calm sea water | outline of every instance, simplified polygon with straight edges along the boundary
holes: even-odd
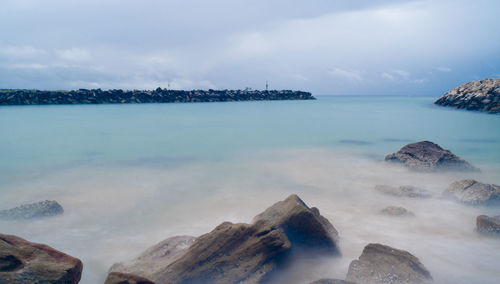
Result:
[[[32,241],[45,243],[82,259],[84,263],[83,283],[101,283],[112,263],[132,258],[146,248],[167,237],[182,234],[198,235],[209,231],[222,221],[249,222],[254,215],[292,193],[298,193],[310,206],[317,206],[341,233],[343,257],[318,263],[297,263],[297,268],[283,272],[283,282],[302,283],[322,277],[344,278],[350,261],[358,257],[366,243],[379,242],[410,251],[422,260],[438,283],[498,283],[500,278],[499,241],[479,236],[474,232],[475,217],[480,214],[500,215],[496,208],[472,208],[437,198],[417,201],[381,196],[372,190],[375,184],[411,184],[427,188],[438,196],[451,181],[464,178],[475,178],[484,182],[500,184],[500,116],[436,107],[430,97],[324,97],[314,101],[241,102],[219,103],[112,105],[30,106],[0,106],[0,208],[9,208],[24,203],[47,199],[57,199],[66,210],[62,216],[34,221],[12,222],[0,221],[1,232],[18,235]],[[455,173],[433,174],[414,173],[382,162],[385,155],[396,151],[405,144],[422,140],[433,141],[481,168],[481,173],[465,174]],[[381,216],[376,213],[386,205],[403,205],[417,214],[413,220],[402,220]]]

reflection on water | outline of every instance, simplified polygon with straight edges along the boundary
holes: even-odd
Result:
[[[293,193],[298,194],[308,205],[318,207],[323,215],[328,218],[340,233],[343,257],[338,259],[307,259],[295,264],[277,278],[286,283],[303,283],[325,277],[344,278],[350,261],[359,257],[364,246],[371,242],[378,242],[409,251],[419,258],[432,274],[436,283],[497,283],[500,277],[498,252],[500,248],[499,240],[480,236],[474,232],[475,218],[479,214],[499,215],[497,208],[470,207],[438,198],[441,192],[455,179],[474,178],[484,182],[500,184],[499,165],[490,163],[478,164],[482,171],[468,174],[460,173],[414,173],[400,167],[365,157],[354,148],[349,151],[324,148],[292,148],[287,150],[256,151],[226,159],[210,160],[181,160],[174,166],[165,166],[165,161],[149,161],[126,162],[122,164],[82,165],[54,171],[28,181],[11,183],[3,192],[0,202],[0,208],[6,208],[19,203],[48,199],[58,200],[66,210],[62,216],[34,221],[0,223],[3,233],[15,234],[32,241],[45,243],[81,259],[84,263],[83,283],[102,283],[110,266],[115,262],[133,258],[145,249],[168,237],[187,234],[196,236],[209,231],[223,221],[248,222],[267,207]],[[380,194],[372,188],[377,184],[399,185],[411,184],[431,191],[436,198],[426,199],[399,198]],[[380,210],[389,205],[403,206],[416,214],[415,218],[397,218],[378,214]]]

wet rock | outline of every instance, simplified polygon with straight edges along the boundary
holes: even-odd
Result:
[[[364,249],[358,260],[352,261],[349,267],[346,280],[359,284],[372,284],[411,283],[427,283],[433,280],[429,272],[418,259],[407,251],[395,249],[381,244],[369,244]]]
[[[0,234],[0,283],[11,283],[15,284],[34,283],[69,284],[76,283],[80,281],[83,266],[80,260],[56,250],[46,245],[34,243],[25,240],[16,236]]]
[[[131,274],[116,272],[111,272],[106,279],[104,284],[155,284],[155,283],[143,277]]]
[[[355,284],[352,282],[348,282],[344,280],[334,279],[322,279],[309,283],[312,284]]]
[[[472,179],[467,179],[454,182],[443,192],[443,197],[459,201],[465,204],[472,205],[496,205],[500,204],[500,186],[491,184],[485,184]]]
[[[148,271],[137,271],[137,275],[144,276],[158,283],[170,282],[175,283],[260,283],[268,279],[276,269],[297,255],[293,251],[303,250],[326,255],[341,255],[337,245],[338,233],[328,220],[321,216],[317,208],[309,208],[297,195],[292,195],[285,200],[275,204],[262,213],[255,217],[252,224],[235,224],[228,222],[222,223],[212,231],[199,237],[185,250],[176,250],[179,254],[175,257],[167,256],[168,260],[164,261],[162,267],[153,267]],[[150,259],[147,255],[156,253],[154,247],[142,255],[142,259]],[[133,263],[146,268],[138,257]],[[114,271],[120,271],[120,266],[113,266]],[[128,271],[134,271],[133,267],[127,267]],[[161,258],[161,253],[156,254]],[[163,247],[160,243],[157,247]]]
[[[35,218],[48,217],[58,215],[63,213],[64,211],[61,205],[55,201],[46,200],[40,202],[29,204],[25,204],[11,209],[5,210],[0,210],[0,218],[5,219],[31,219]]]
[[[500,215],[492,217],[490,217],[485,215],[481,215],[477,217],[476,222],[476,230],[480,233],[500,237]]]
[[[384,160],[388,161],[400,163],[412,170],[426,172],[447,170],[464,171],[473,171],[477,169],[467,162],[454,154],[450,151],[442,148],[438,145],[429,141],[423,141],[406,145],[397,152],[386,156]]]
[[[376,185],[374,189],[384,194],[390,195],[398,197],[421,198],[428,198],[432,197],[431,193],[427,190],[412,186],[408,186],[410,185],[396,187],[385,185]]]
[[[479,81],[473,81],[462,85],[449,91],[435,102],[437,105],[453,107],[455,108],[480,111],[492,113],[500,113],[500,79],[486,79]]]
[[[410,217],[415,216],[414,213],[402,207],[396,206],[389,206],[381,210],[381,214],[391,216],[399,216],[404,217],[402,216]]]

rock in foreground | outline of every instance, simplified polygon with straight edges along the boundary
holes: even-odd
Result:
[[[426,283],[433,280],[429,272],[418,259],[407,251],[395,249],[381,244],[369,244],[364,249],[359,259],[351,262],[348,272],[346,280],[359,284],[373,284],[412,283]]]
[[[443,106],[448,106],[460,109],[475,110],[492,113],[500,113],[500,79],[485,79],[480,81],[473,81],[462,85],[451,90],[436,101],[435,104]]]
[[[155,283],[145,278],[136,275],[123,273],[115,272],[111,272],[106,279],[104,284],[155,284]]]
[[[0,218],[5,219],[31,219],[58,215],[63,213],[64,211],[61,205],[55,201],[44,200],[40,202],[29,204],[25,204],[11,209],[5,210],[0,210]]]
[[[476,230],[480,233],[496,236],[500,236],[500,215],[492,217],[490,217],[485,215],[481,215],[477,217],[476,222]]]
[[[442,148],[438,145],[429,141],[422,141],[406,145],[397,152],[386,156],[384,160],[388,161],[400,163],[413,170],[427,172],[443,170],[468,171],[477,170],[477,169],[467,162],[454,154],[450,151]]]
[[[301,249],[329,255],[340,255],[337,244],[338,236],[337,232],[327,219],[320,215],[316,208],[309,208],[297,195],[292,195],[285,200],[277,203],[255,218],[252,224],[235,224],[228,222],[222,223],[212,231],[199,237],[185,250],[174,250],[178,255],[167,254],[166,259],[162,259],[160,252],[156,259],[163,262],[162,267],[153,267],[147,272],[137,270],[137,275],[144,276],[158,283],[170,282],[175,283],[260,283],[268,279],[277,268],[295,256],[293,252]],[[142,259],[151,260],[146,253],[132,262],[134,266],[148,267],[141,263]],[[114,266],[113,271],[134,271],[133,267]],[[150,249],[147,254],[155,254],[155,249]],[[171,238],[167,243],[173,243]],[[160,243],[157,247],[164,247]]]
[[[465,204],[472,205],[496,205],[500,203],[500,186],[491,184],[486,184],[470,179],[453,182],[443,193],[443,197],[448,198],[459,201]]]
[[[14,284],[35,283],[68,284],[78,283],[81,277],[83,265],[79,259],[70,256],[45,245],[30,242],[16,236],[0,234],[0,283],[10,283]]]
[[[428,198],[432,196],[431,193],[424,189],[419,188],[412,186],[404,186],[394,187],[386,185],[376,185],[374,189],[384,194],[390,195],[398,197],[421,198]]]
[[[405,208],[397,206],[389,206],[381,210],[381,214],[391,216],[410,217],[415,216],[413,212],[410,211]]]

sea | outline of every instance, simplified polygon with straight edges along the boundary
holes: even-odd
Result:
[[[0,219],[0,233],[16,235],[33,242],[43,243],[82,260],[84,266],[81,284],[102,283],[114,263],[133,259],[146,249],[169,237],[180,235],[200,236],[224,221],[249,223],[255,215],[291,194],[297,194],[311,207],[317,207],[339,232],[342,256],[335,258],[309,258],[298,261],[279,272],[278,283],[305,283],[322,278],[345,278],[350,261],[358,258],[367,243],[379,243],[408,251],[417,257],[431,273],[435,283],[500,283],[500,240],[475,233],[477,215],[500,215],[499,207],[471,207],[441,198],[441,194],[453,181],[472,178],[485,183],[500,184],[500,116],[436,106],[432,97],[384,96],[319,96],[313,101],[272,101],[197,103],[15,106],[0,106],[0,210],[43,200],[56,200],[64,207],[64,214],[44,219],[8,221]],[[479,172],[418,173],[384,161],[385,155],[395,152],[406,144],[425,140],[434,142],[480,168]],[[434,198],[416,199],[387,196],[373,190],[377,184],[417,186],[431,191]],[[389,205],[402,206],[413,212],[416,217],[402,218],[381,215],[380,210]]]

